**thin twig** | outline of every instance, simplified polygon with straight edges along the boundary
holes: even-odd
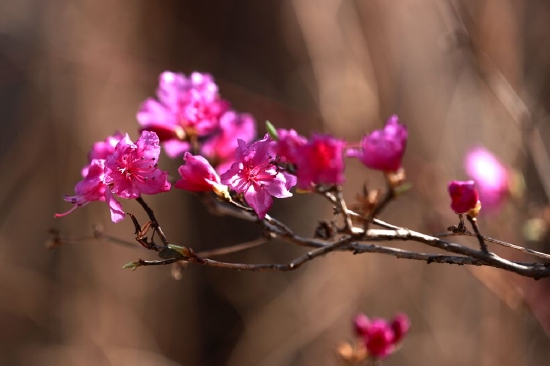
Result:
[[[472,227],[475,233],[477,238],[480,245],[481,250],[485,253],[488,254],[488,249],[483,237],[478,227],[476,218],[473,217],[469,215],[466,215],[466,216]]]

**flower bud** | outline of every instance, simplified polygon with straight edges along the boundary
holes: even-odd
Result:
[[[451,181],[448,185],[448,190],[451,197],[451,208],[458,214],[465,214],[467,213],[474,217],[476,216],[481,206],[478,193],[475,187],[474,180],[468,181]]]

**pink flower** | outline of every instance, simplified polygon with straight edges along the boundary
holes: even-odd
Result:
[[[165,144],[165,149],[168,155],[172,157],[178,156],[189,149],[190,145],[183,139],[198,138],[210,135],[218,126],[220,117],[229,107],[229,103],[221,99],[218,92],[218,88],[211,75],[194,72],[188,77],[183,74],[166,71],[160,75],[157,93],[158,101],[151,98],[143,102],[137,114],[138,121],[144,130],[156,132]]]
[[[57,218],[65,216],[73,212],[76,208],[84,206],[93,201],[107,201],[111,211],[111,218],[114,223],[119,222],[124,218],[125,214],[119,202],[115,200],[111,193],[107,188],[104,182],[104,160],[100,159],[94,159],[89,166],[86,177],[75,186],[75,196],[64,196],[63,199],[68,202],[72,203],[75,206],[65,213],[53,215]]]
[[[390,324],[384,319],[373,319],[370,324],[364,337],[365,345],[369,354],[378,358],[385,358],[393,352],[395,348],[394,338],[395,336]]]
[[[362,139],[361,144],[361,150],[351,149],[347,152],[349,157],[357,157],[368,167],[372,169],[386,171],[396,171],[401,167],[402,161],[406,146],[408,135],[407,129],[404,125],[400,124],[397,115],[393,115],[388,119],[384,128],[380,130],[376,130]]]
[[[288,162],[296,165],[297,160],[300,155],[300,151],[303,146],[307,144],[307,139],[299,134],[293,129],[289,130],[282,129],[278,129],[277,132],[279,139],[277,142],[277,149],[276,147],[277,155],[281,158],[283,162]]]
[[[275,143],[266,135],[263,139],[254,143],[249,146],[242,140],[238,140],[238,145],[236,155],[236,162],[232,164],[231,168],[221,176],[222,183],[227,184],[238,193],[242,193],[246,201],[254,210],[260,219],[263,219],[273,203],[273,197],[280,198],[285,198],[293,195],[288,190],[297,183],[295,177],[285,172],[280,172],[277,166],[273,164],[275,156],[274,151]]]
[[[312,136],[308,143],[301,146],[297,145],[297,151],[294,157],[296,161],[296,167],[298,183],[298,187],[302,189],[309,189],[314,184],[334,184],[336,185],[343,184],[345,180],[344,171],[345,167],[343,157],[343,150],[346,142],[327,135],[321,135],[317,134]],[[293,156],[292,152],[289,156]]]
[[[182,178],[177,181],[175,185],[176,188],[182,189],[195,192],[212,191],[217,185],[221,186],[220,178],[214,169],[204,157],[198,155],[194,156],[187,151],[184,156],[185,164],[179,167],[178,171]]]
[[[505,200],[509,191],[509,176],[507,170],[501,162],[496,157],[483,147],[476,147],[468,152],[466,156],[465,163],[466,170],[469,177],[476,181],[479,191],[480,198],[485,208],[496,208]]]
[[[451,207],[455,212],[459,214],[463,214],[468,213],[473,210],[479,209],[479,196],[477,191],[475,187],[474,181],[470,180],[471,181],[451,181],[448,185],[448,190],[452,200]]]
[[[238,146],[237,140],[240,139],[248,144],[253,140],[256,134],[256,127],[254,119],[250,114],[238,114],[233,111],[227,111],[221,116],[218,129],[213,136],[205,141],[201,150],[203,155],[215,162],[216,170],[221,173],[227,171],[235,161],[236,157],[236,150]]]
[[[409,318],[404,314],[399,314],[390,322],[384,319],[377,318],[369,319],[363,314],[358,314],[354,320],[354,326],[356,335],[362,339],[364,343],[369,355],[381,359],[386,357],[395,351],[396,347],[401,341],[407,333],[410,327]]]
[[[99,141],[94,143],[91,150],[88,154],[88,158],[89,164],[82,169],[82,176],[85,177],[87,176],[88,170],[91,163],[94,159],[106,159],[106,157],[114,152],[116,144],[124,137],[118,130],[112,136],[108,136],[104,141]]]
[[[130,199],[134,199],[139,197],[143,194],[155,194],[168,191],[171,187],[167,180],[167,172],[160,170],[157,163],[160,152],[159,140],[155,132],[143,131],[140,137],[135,144],[129,138],[128,134],[118,143],[113,154],[109,155],[106,159],[105,166],[105,184],[108,185],[113,193],[123,198]]]

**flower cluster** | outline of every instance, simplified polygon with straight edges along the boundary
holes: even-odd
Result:
[[[154,194],[170,190],[170,184],[167,180],[167,172],[160,170],[157,163],[160,152],[159,139],[154,132],[144,131],[134,145],[127,134],[123,136],[119,133],[108,137],[105,141],[94,144],[89,155],[90,161],[82,170],[83,179],[75,185],[75,196],[64,196],[64,200],[75,205],[68,211],[54,216],[61,217],[73,212],[77,208],[85,205],[93,201],[105,201],[110,208],[112,221],[116,223],[122,220],[125,214],[120,204],[116,199],[115,195],[121,198],[130,199],[138,198],[143,194]]]
[[[365,347],[369,356],[379,359],[385,358],[395,351],[408,332],[410,327],[410,323],[408,318],[405,314],[401,313],[396,315],[391,322],[385,319],[377,318],[369,319],[365,314],[358,314],[354,320],[354,329],[356,334],[360,339]]]
[[[166,71],[160,75],[157,93],[157,99],[150,98],[143,102],[137,114],[137,119],[142,129],[156,132],[164,146],[167,155],[174,158],[189,150],[207,157],[218,167],[218,171],[222,171],[233,163],[237,146],[237,140],[241,139],[248,143],[252,141],[256,133],[254,119],[249,114],[238,114],[230,108],[230,103],[220,97],[218,87],[211,75],[197,72],[193,72],[189,77],[183,74]]]
[[[408,139],[408,131],[395,114],[390,117],[383,128],[365,135],[359,143],[353,144],[326,134],[314,134],[308,139],[292,129],[274,129],[260,140],[253,142],[256,131],[255,120],[248,114],[240,114],[231,109],[229,102],[221,98],[218,87],[210,74],[195,72],[188,75],[166,71],[160,75],[156,98],[149,98],[142,103],[137,114],[141,136],[135,144],[126,136],[118,132],[102,141],[95,143],[88,157],[88,163],[82,170],[83,180],[77,184],[74,196],[64,196],[65,200],[74,204],[72,209],[56,217],[63,216],[92,201],[106,201],[109,205],[113,222],[119,222],[125,215],[116,197],[134,199],[143,194],[154,194],[170,190],[166,172],[157,168],[161,142],[168,156],[175,157],[183,155],[184,164],[178,170],[181,177],[176,184],[176,188],[195,192],[212,191],[226,199],[231,199],[230,190],[246,202],[262,220],[276,198],[292,197],[290,190],[295,185],[302,191],[313,191],[319,186],[341,186],[345,181],[345,157],[356,158],[369,168],[385,172],[391,189],[396,188],[403,180],[393,181],[391,177],[404,177],[402,162]],[[480,199],[486,206],[497,206],[509,192],[507,171],[495,157],[483,148],[476,148],[469,153],[466,160],[466,169],[471,178],[478,182],[480,193],[475,189],[474,181],[451,181],[448,186],[452,202],[451,207],[456,213],[476,216],[481,206]]]

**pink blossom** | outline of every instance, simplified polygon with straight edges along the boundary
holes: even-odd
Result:
[[[214,169],[206,159],[200,155],[194,156],[187,151],[184,156],[185,164],[180,166],[178,171],[182,178],[176,182],[175,187],[177,188],[195,192],[211,191],[217,185],[221,185],[220,178]]]
[[[104,182],[104,166],[105,160],[101,159],[94,159],[89,166],[86,177],[75,185],[75,196],[63,196],[64,200],[73,204],[73,208],[66,212],[61,214],[55,214],[54,216],[58,218],[65,216],[73,212],[76,208],[84,206],[93,201],[106,201],[108,204],[111,211],[111,218],[114,223],[119,222],[124,218],[125,214],[119,202],[115,200],[111,193],[107,188]]]
[[[284,198],[292,196],[289,189],[297,183],[295,177],[285,172],[280,172],[277,166],[273,163],[275,156],[274,150],[275,142],[266,135],[262,140],[255,142],[249,146],[242,140],[238,140],[238,145],[236,155],[236,162],[232,164],[229,170],[221,176],[222,183],[227,184],[238,193],[242,193],[246,202],[252,207],[260,219],[263,219],[273,203],[273,197],[280,198]]]
[[[343,184],[345,180],[344,171],[345,167],[343,157],[343,151],[345,142],[328,135],[315,134],[305,145],[297,147],[297,152],[294,157],[296,160],[296,167],[298,183],[298,187],[302,189],[308,189],[315,184],[333,184],[338,185]]]
[[[141,106],[137,114],[137,118],[143,130],[147,130],[157,132],[162,141],[166,141],[165,148],[168,155],[172,157],[178,156],[189,149],[190,145],[185,139],[199,138],[210,135],[218,126],[220,116],[229,109],[229,103],[221,99],[218,92],[218,88],[211,75],[195,72],[188,77],[183,74],[166,71],[160,75],[157,93],[158,101],[152,98],[147,99]]]
[[[373,319],[370,324],[364,337],[365,345],[369,354],[378,358],[384,358],[391,354],[395,350],[395,345],[394,341],[395,337],[394,333],[389,323],[383,319]]]
[[[277,142],[277,149],[276,147],[277,154],[282,160],[284,162],[289,162],[295,165],[300,155],[301,148],[307,144],[307,139],[299,134],[294,130],[278,129],[277,132],[279,139]]]
[[[159,140],[155,132],[143,131],[140,137],[135,144],[130,139],[127,133],[119,143],[118,143],[113,154],[109,155],[106,159],[105,166],[105,184],[108,185],[113,193],[123,198],[130,199],[134,199],[139,197],[143,194],[155,194],[168,191],[171,187],[167,180],[167,172],[160,170],[157,163],[160,152]]]
[[[372,169],[386,171],[396,171],[401,167],[402,161],[406,146],[408,136],[408,132],[406,126],[400,124],[397,115],[393,115],[388,119],[384,128],[373,132],[362,139],[360,150],[355,149],[351,149],[347,152],[349,157],[357,157],[368,167]]]
[[[465,163],[466,170],[469,177],[476,181],[479,191],[479,195],[482,203],[485,208],[496,208],[505,200],[509,191],[509,176],[507,170],[501,162],[491,153],[483,147],[476,147],[468,152],[466,156]]]
[[[106,159],[106,157],[114,152],[115,147],[118,143],[124,136],[117,130],[112,136],[108,136],[104,141],[99,141],[94,143],[91,150],[88,154],[88,159],[89,163],[91,163],[95,159]],[[86,177],[87,175],[90,164],[89,164],[82,169],[82,176]]]
[[[477,190],[476,191],[474,180],[468,181],[451,181],[448,185],[448,190],[452,200],[451,207],[456,213],[460,214],[464,214],[476,209],[479,205],[479,196]]]
[[[404,314],[399,314],[390,322],[384,319],[377,318],[371,319],[367,318],[364,314],[358,314],[354,320],[354,326],[356,335],[362,339],[364,343],[369,355],[373,356],[380,359],[384,358],[391,354],[407,333],[410,327],[410,323],[408,317]]]
[[[226,111],[220,118],[218,130],[213,134],[211,138],[207,139],[202,147],[201,152],[205,156],[211,161],[215,162],[216,170],[221,173],[227,171],[235,161],[236,157],[236,150],[238,146],[237,140],[240,139],[248,144],[253,140],[256,134],[256,125],[253,117],[248,114],[238,114],[233,111]]]

